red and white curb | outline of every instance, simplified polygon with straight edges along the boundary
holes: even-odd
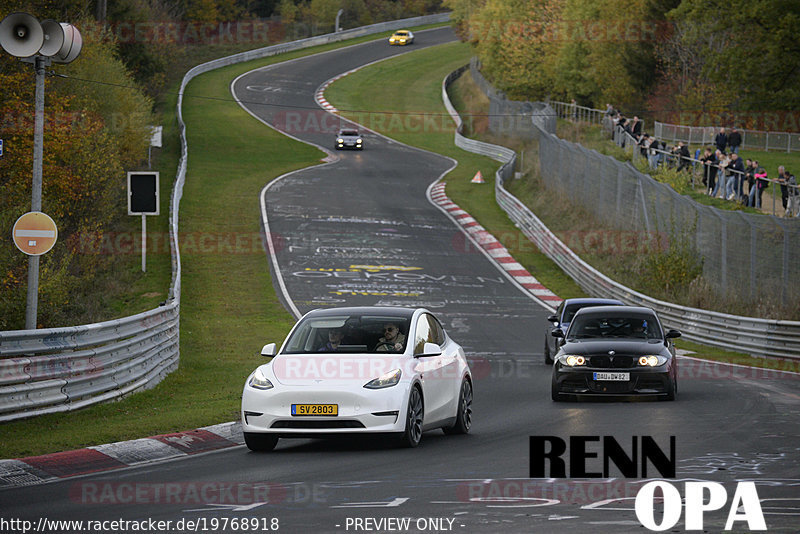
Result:
[[[318,105],[327,111],[334,113],[338,113],[338,109],[336,108],[325,99],[324,94],[325,90],[334,82],[358,70],[363,67],[359,67],[340,74],[324,82],[315,92],[315,100]]]
[[[433,201],[448,212],[475,240],[507,274],[538,299],[553,305],[557,305],[563,300],[542,284],[514,259],[507,249],[493,235],[487,231],[471,216],[448,198],[445,193],[445,183],[441,182],[431,188],[430,196]]]
[[[0,488],[34,485],[72,477],[179,458],[240,445],[244,444],[240,422],[229,422],[185,432],[167,434],[68,451],[18,459],[0,460]]]

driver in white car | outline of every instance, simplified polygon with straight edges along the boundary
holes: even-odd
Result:
[[[378,352],[402,352],[404,347],[405,337],[399,330],[397,323],[385,323],[383,329],[384,333],[384,337],[381,337],[375,349]]]

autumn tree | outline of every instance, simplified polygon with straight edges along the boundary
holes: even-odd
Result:
[[[661,55],[664,59],[666,76],[676,91],[675,102],[677,109],[709,111],[720,110],[741,111],[795,110],[800,99],[800,43],[796,35],[800,26],[800,3],[789,0],[731,0],[727,2],[692,0],[683,0],[678,7],[669,13],[669,19],[675,23],[675,33],[661,48]]]

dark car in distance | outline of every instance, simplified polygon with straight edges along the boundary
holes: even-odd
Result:
[[[655,311],[649,308],[625,306],[600,306],[580,309],[574,316],[567,331],[554,329],[552,336],[566,339],[553,360],[551,394],[553,401],[560,401],[577,396],[652,396],[674,401],[677,390],[677,364],[673,340],[682,334],[676,330],[665,331]]]
[[[579,309],[586,307],[612,305],[624,305],[624,303],[615,299],[591,298],[573,298],[562,301],[554,314],[547,317],[548,325],[545,333],[544,356],[545,365],[553,365],[553,356],[558,350],[560,338],[554,338],[551,334],[554,329],[559,328],[565,333],[572,318]]]

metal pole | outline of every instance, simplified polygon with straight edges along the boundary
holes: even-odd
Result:
[[[142,238],[141,242],[142,246],[142,272],[146,272],[146,215],[142,214]]]
[[[34,57],[35,76],[35,113],[33,159],[32,194],[31,211],[41,211],[42,203],[42,177],[43,155],[44,91],[45,68],[49,62],[48,58],[38,56]],[[29,256],[29,263],[26,309],[26,329],[37,329],[39,270],[39,256]]]
[[[340,18],[344,11],[344,9],[340,9],[337,13],[335,21],[335,26],[334,30],[335,32],[339,32],[341,31],[340,22]]]

